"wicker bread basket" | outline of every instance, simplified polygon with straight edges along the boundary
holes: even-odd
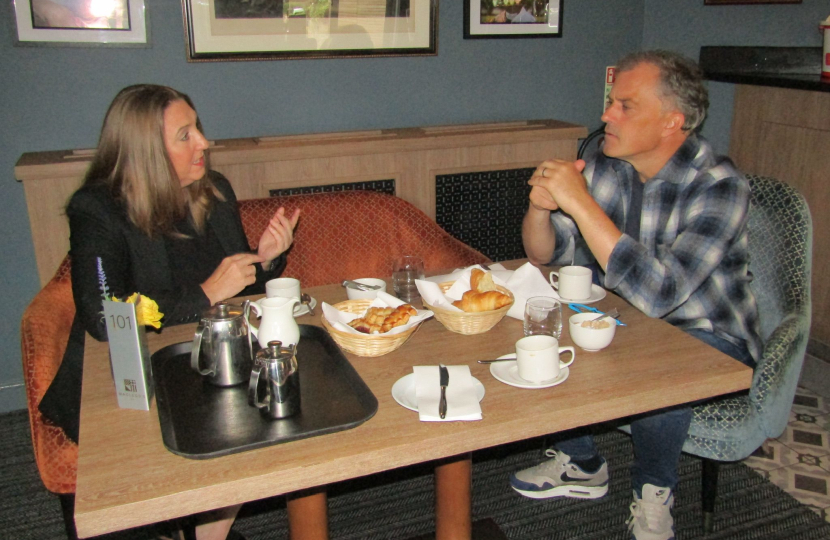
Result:
[[[331,325],[324,315],[322,321],[323,325],[338,345],[348,352],[364,357],[375,357],[384,355],[397,349],[411,337],[419,327],[420,323],[401,333],[389,334],[355,334],[338,330]],[[333,305],[337,310],[355,314],[363,314],[371,304],[372,299],[355,299],[341,302]]]
[[[506,314],[515,301],[511,291],[497,284],[497,290],[511,297],[511,303],[497,310],[481,312],[458,312],[432,306],[424,302],[426,308],[434,312],[435,318],[443,324],[448,330],[465,335],[479,334],[486,332],[496,325]],[[445,294],[455,282],[444,282],[438,285]]]

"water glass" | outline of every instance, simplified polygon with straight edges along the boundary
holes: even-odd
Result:
[[[408,303],[421,299],[415,281],[417,279],[423,280],[425,276],[424,271],[424,263],[422,259],[416,256],[404,256],[394,260],[392,278],[395,295],[402,300]]]
[[[562,327],[562,319],[561,304],[558,300],[548,297],[533,297],[528,299],[525,307],[523,328],[525,336],[538,335],[548,335],[557,339],[561,339]]]

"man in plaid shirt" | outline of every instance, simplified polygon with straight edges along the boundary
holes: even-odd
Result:
[[[584,243],[597,261],[601,283],[649,316],[661,318],[752,367],[761,352],[757,309],[750,283],[746,225],[750,187],[728,158],[716,156],[708,142],[696,134],[708,108],[708,97],[698,65],[682,56],[664,51],[648,51],[631,54],[620,61],[603,120],[606,124],[603,150],[591,163],[550,160],[539,165],[531,179],[530,206],[523,223],[523,242],[530,261],[540,264],[571,262],[578,243]],[[677,479],[677,462],[691,422],[691,408],[685,407],[650,414],[631,421],[635,455],[632,471],[634,498],[629,526],[632,537],[641,540],[667,540],[675,538],[671,511]],[[553,459],[511,475],[511,486],[518,492],[531,498],[568,497],[598,498],[608,490],[607,464],[599,455],[590,434],[559,442],[546,453]]]

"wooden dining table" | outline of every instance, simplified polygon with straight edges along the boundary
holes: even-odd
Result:
[[[507,317],[483,335],[463,335],[451,332],[434,318],[426,321],[400,349],[376,358],[344,354],[379,402],[374,417],[352,429],[205,460],[188,459],[171,453],[164,446],[155,401],[148,412],[118,408],[109,362],[108,346],[87,336],[84,364],[75,518],[78,536],[84,538],[285,494],[292,539],[328,539],[326,485],[425,462],[435,465],[436,503],[436,537],[440,540],[472,538],[471,501],[472,452],[483,449],[748,389],[753,375],[749,368],[661,320],[648,317],[611,292],[593,305],[604,311],[617,307],[626,326],[618,328],[612,344],[598,353],[579,350],[565,383],[545,389],[522,389],[502,383],[492,376],[488,366],[476,362],[514,352],[515,342],[523,336],[522,321]],[[411,373],[414,365],[438,365],[466,365],[485,388],[480,421],[420,422],[418,413],[400,406],[390,392],[395,381]],[[298,323],[321,326],[321,302],[333,304],[346,299],[345,290],[338,284],[303,289],[319,302],[315,314],[298,317]],[[148,337],[151,352],[171,344],[193,340],[195,324],[166,328]],[[564,304],[561,345],[571,345],[566,318],[573,312]],[[513,270],[526,261],[504,263]]]

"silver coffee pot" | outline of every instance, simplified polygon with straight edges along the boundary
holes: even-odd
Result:
[[[208,382],[216,386],[225,387],[241,384],[249,377],[253,363],[251,342],[247,318],[250,303],[246,300],[242,307],[225,302],[219,302],[203,312],[195,333],[191,355],[191,366],[198,374],[205,376]]]
[[[281,342],[276,340],[268,342],[267,347],[257,352],[253,368],[250,374],[248,393],[248,401],[250,405],[258,408],[262,414],[274,419],[284,418],[296,414],[300,409],[300,385],[298,364],[296,356],[296,345],[292,344],[288,347],[283,347]]]

